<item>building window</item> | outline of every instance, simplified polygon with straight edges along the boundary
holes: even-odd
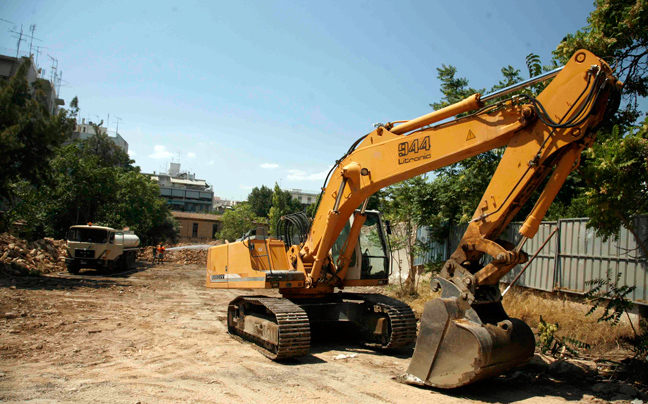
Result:
[[[302,199],[302,196],[300,196],[302,195],[298,196],[298,199],[301,203]]]
[[[310,203],[311,203],[311,197],[309,197],[311,196],[307,197],[307,202]]]
[[[218,231],[218,223],[214,223],[212,227],[212,238],[215,238],[216,234]]]
[[[198,223],[193,223],[192,236],[192,238],[197,238],[198,236]]]

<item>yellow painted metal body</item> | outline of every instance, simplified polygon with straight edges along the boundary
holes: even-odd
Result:
[[[208,250],[207,265],[207,274],[206,285],[211,288],[238,289],[242,288],[257,289],[282,288],[303,288],[305,283],[303,277],[282,281],[272,281],[267,278],[267,271],[287,271],[291,269],[288,263],[284,243],[280,240],[273,239],[263,240],[253,240],[240,241],[212,247]]]
[[[340,237],[335,253],[339,267],[338,276],[339,282],[333,285],[324,284],[314,288],[306,288],[306,267],[295,265],[301,262],[291,257],[298,249],[294,246],[286,252],[285,244],[280,240],[272,238],[262,239],[248,239],[213,247],[208,250],[206,285],[211,288],[234,289],[248,288],[253,289],[262,289],[279,288],[282,294],[294,297],[309,297],[320,296],[332,292],[334,287],[383,285],[388,283],[388,253],[383,257],[367,256],[370,247],[375,255],[377,250],[384,251],[387,245],[375,246],[368,239],[384,240],[385,236],[378,212],[368,211],[364,214],[356,213],[350,222],[346,231],[350,237]],[[360,248],[360,238],[366,251],[364,255]],[[366,226],[367,217],[371,217]]]

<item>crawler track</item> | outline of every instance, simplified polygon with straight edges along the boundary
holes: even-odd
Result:
[[[233,337],[242,342],[250,343],[268,358],[277,360],[308,355],[311,335],[309,318],[305,310],[297,304],[287,299],[258,296],[243,296],[235,299],[229,304],[228,313],[228,331]],[[385,349],[399,348],[414,343],[416,339],[416,319],[412,310],[407,304],[386,296],[374,294],[340,293],[335,296],[341,304],[343,300],[361,301],[376,312],[386,314],[389,320],[389,338],[380,342],[365,340],[364,344],[369,347]],[[245,331],[240,325],[245,319],[245,313],[249,314],[254,313],[265,315],[278,326],[278,343]],[[308,306],[319,305],[314,302],[309,302]],[[322,304],[331,304],[327,302]]]
[[[286,299],[255,296],[237,297],[230,303],[228,310],[228,332],[239,340],[250,343],[268,358],[277,360],[308,355],[310,344],[310,324],[305,311],[297,305]],[[275,316],[275,321],[279,328],[278,339],[278,344],[248,333],[234,326],[232,319],[238,312],[238,308],[245,304],[258,307],[263,307]]]
[[[388,315],[390,322],[391,334],[387,344],[367,344],[367,345],[379,347],[386,349],[397,348],[405,346],[415,342],[417,335],[417,322],[414,313],[408,304],[380,294],[358,294],[344,293],[342,298],[357,299],[362,299],[376,306],[380,307],[380,310]]]

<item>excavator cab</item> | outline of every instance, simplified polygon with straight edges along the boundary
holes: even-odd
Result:
[[[379,211],[373,210],[365,211],[366,218],[360,232],[355,250],[352,255],[346,279],[388,279],[390,274],[390,251],[385,224]],[[334,262],[338,260],[356,216],[352,215],[334,244],[331,250],[331,254]],[[355,212],[359,213],[360,209]]]

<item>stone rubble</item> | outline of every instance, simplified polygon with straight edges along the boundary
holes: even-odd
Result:
[[[65,240],[56,240],[47,237],[33,242],[29,242],[7,233],[1,233],[0,238],[0,276],[12,276],[34,274],[38,273],[43,274],[66,271],[65,259],[67,255]],[[166,251],[164,261],[184,265],[194,264],[199,265],[206,265],[207,249],[180,249],[178,250]],[[154,246],[148,246],[140,249],[138,259],[154,262]],[[182,246],[182,244],[165,246],[168,248],[174,246]],[[210,244],[216,245],[220,243],[214,241]]]
[[[21,275],[33,273],[46,273],[57,272],[65,269],[65,257],[67,257],[67,252],[65,244],[65,240],[56,240],[47,237],[33,242],[28,242],[7,233],[2,233],[0,236],[0,275]]]

